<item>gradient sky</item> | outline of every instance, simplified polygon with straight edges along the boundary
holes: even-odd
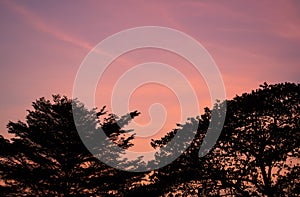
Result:
[[[223,78],[228,98],[256,88],[263,82],[274,83],[289,81],[300,83],[300,1],[252,1],[248,3],[237,1],[91,1],[65,1],[54,4],[50,1],[1,1],[0,3],[0,22],[1,28],[0,35],[0,87],[1,93],[0,112],[0,134],[7,136],[7,130],[4,126],[10,121],[23,120],[26,114],[26,109],[30,109],[31,102],[40,97],[44,96],[48,98],[53,94],[59,93],[71,97],[74,80],[78,69],[83,59],[92,48],[106,37],[125,29],[146,25],[170,27],[184,32],[199,41],[209,52],[217,63]],[[192,69],[186,70],[188,63],[171,53],[146,49],[128,53],[113,63],[100,83],[101,87],[97,92],[96,96],[103,99],[95,104],[99,106],[107,104],[112,85],[125,70],[138,63],[150,61],[160,61],[170,64],[188,76],[191,82],[198,90],[197,95],[202,99],[199,103],[201,108],[208,104],[207,89],[203,80],[194,75]],[[145,116],[138,122],[145,123],[150,119],[144,109],[156,99],[155,92],[161,92],[160,101],[166,105],[169,114],[174,114],[164,129],[170,129],[174,123],[178,109],[174,105],[177,101],[173,93],[164,87],[153,85],[141,87],[135,91],[131,105],[132,109],[140,109]],[[122,58],[131,60],[125,64]]]

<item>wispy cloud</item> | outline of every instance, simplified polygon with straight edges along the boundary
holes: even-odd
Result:
[[[37,30],[43,32],[47,33],[55,38],[60,40],[74,45],[80,47],[84,49],[90,50],[94,47],[93,46],[87,42],[81,39],[69,34],[62,31],[53,25],[43,20],[37,15],[29,9],[26,7],[14,1],[3,1],[9,8],[18,14],[30,25]]]
[[[111,54],[98,48],[95,50],[93,45],[89,43],[84,40],[73,35],[65,32],[53,25],[48,22],[45,21],[28,8],[14,1],[4,1],[5,4],[14,11],[22,17],[25,21],[27,23],[32,27],[38,31],[46,33],[61,41],[68,43],[86,50],[90,51],[93,49],[95,53],[105,56],[110,57],[114,57],[114,54]],[[127,58],[122,58],[121,62],[124,64],[132,64],[131,60]]]

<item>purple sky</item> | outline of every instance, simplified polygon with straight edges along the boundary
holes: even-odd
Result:
[[[9,120],[15,121],[19,119],[23,119],[26,114],[26,109],[30,109],[31,102],[40,97],[44,96],[50,98],[51,94],[57,93],[71,96],[73,84],[77,71],[83,59],[92,48],[106,37],[125,29],[140,26],[150,25],[170,27],[182,31],[198,40],[210,53],[218,65],[223,77],[228,98],[232,98],[234,95],[257,88],[259,84],[265,81],[273,83],[288,81],[299,83],[300,79],[300,1],[252,1],[248,3],[237,1],[126,1],[65,1],[57,3],[23,0],[25,1],[0,1],[0,23],[1,27],[0,40],[0,81],[1,98],[0,107],[0,134],[7,135],[5,126]],[[127,56],[140,61],[147,60],[147,51],[141,51]],[[112,76],[106,76],[107,89],[110,83],[116,79]],[[144,91],[135,93],[142,95],[149,91],[146,87]],[[161,54],[162,60],[169,55]],[[137,108],[140,103],[136,101]]]

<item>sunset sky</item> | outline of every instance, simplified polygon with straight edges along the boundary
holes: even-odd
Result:
[[[1,28],[0,35],[0,87],[1,93],[0,112],[0,134],[7,136],[6,124],[10,121],[23,120],[26,114],[26,109],[31,109],[31,102],[42,96],[49,98],[53,94],[61,94],[71,97],[74,80],[81,63],[90,50],[106,37],[126,29],[141,26],[163,26],[179,30],[193,37],[205,47],[214,59],[221,72],[226,90],[227,98],[231,98],[238,94],[257,88],[262,82],[275,83],[288,81],[300,83],[300,1],[252,1],[248,3],[237,1],[113,1],[65,1],[54,3],[50,1],[9,1],[1,0],[0,5],[0,22]],[[173,54],[168,52],[150,49],[143,49],[128,53],[114,62],[99,83],[99,88],[96,95],[97,106],[107,105],[109,101],[109,96],[114,83],[122,73],[134,65],[145,62],[152,61],[164,62],[173,66],[185,74],[198,92],[200,109],[209,104],[208,100],[209,96],[203,79],[195,75],[189,63]],[[136,90],[132,98],[131,109],[140,109],[145,116],[139,120],[141,124],[148,121],[146,108],[158,99],[164,104],[170,114],[176,115],[178,111],[176,98],[172,92],[166,88],[155,84],[148,84]],[[170,129],[170,125],[175,125],[172,118],[168,117],[165,129]],[[127,64],[122,59],[130,60]]]

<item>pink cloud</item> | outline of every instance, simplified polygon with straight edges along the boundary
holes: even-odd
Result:
[[[71,35],[64,32],[63,32],[54,26],[44,21],[30,10],[24,6],[14,1],[4,1],[5,4],[18,14],[22,16],[27,23],[37,30],[40,31],[47,33],[56,38],[60,40],[74,45],[85,49],[90,50],[94,47],[90,45],[90,44],[76,37]]]

